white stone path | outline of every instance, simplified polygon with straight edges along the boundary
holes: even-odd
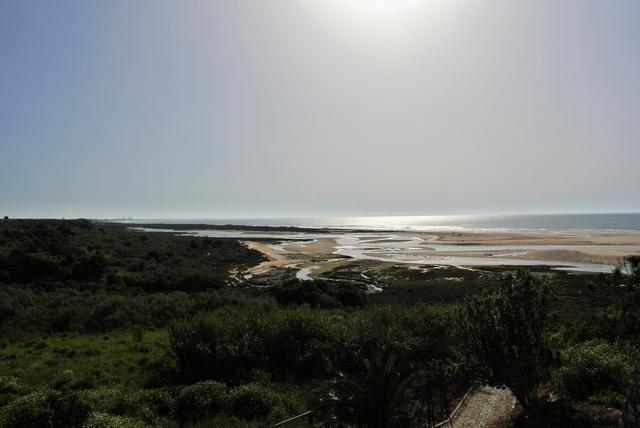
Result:
[[[455,411],[452,419],[447,423],[442,425],[442,428],[497,428],[510,427],[512,419],[521,410],[516,398],[508,388],[504,389],[486,386],[477,387],[467,396],[465,401]]]

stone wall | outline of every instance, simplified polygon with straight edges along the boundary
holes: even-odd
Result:
[[[640,428],[640,358],[637,359],[631,382],[631,387],[627,401],[627,402],[624,408],[624,412],[619,424],[620,428]]]

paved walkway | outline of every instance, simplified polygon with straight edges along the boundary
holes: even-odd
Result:
[[[496,428],[511,427],[511,418],[519,412],[519,405],[515,397],[508,388],[503,389],[486,386],[475,388],[456,412],[451,422],[443,427],[460,428]]]

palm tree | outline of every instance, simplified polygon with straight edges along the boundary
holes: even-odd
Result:
[[[407,363],[406,355],[401,355],[385,350],[375,349],[370,359],[364,358],[362,372],[357,375],[344,376],[334,384],[340,418],[346,420],[360,427],[373,428],[387,428],[391,426],[403,416],[405,406],[409,400],[408,390],[415,381],[417,374],[412,371],[411,365]]]

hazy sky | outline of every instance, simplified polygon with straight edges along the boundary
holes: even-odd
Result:
[[[411,214],[482,212],[521,212],[640,211],[640,1],[636,0],[272,0],[170,0],[5,0],[0,3],[0,215],[19,216],[249,217],[315,215]]]

